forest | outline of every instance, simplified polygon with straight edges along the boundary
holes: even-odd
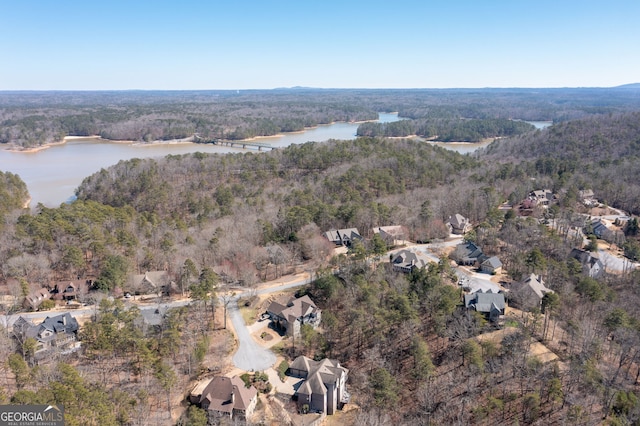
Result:
[[[294,88],[290,89],[228,91],[191,91],[53,92],[0,92],[0,144],[7,144],[15,148],[29,148],[60,141],[66,136],[100,136],[105,139],[147,142],[187,138],[197,134],[202,142],[218,139],[236,140],[296,131],[306,128],[338,121],[352,122],[376,120],[378,111],[396,111],[407,120],[387,126],[364,126],[360,134],[364,136],[406,136],[417,134],[426,137],[437,136],[444,141],[475,141],[487,137],[512,136],[528,130],[526,125],[511,119],[560,122],[583,117],[635,110],[640,104],[637,90],[629,88],[591,89],[493,89],[385,90],[321,89]]]
[[[526,122],[502,119],[417,119],[415,120],[404,120],[388,123],[376,123],[368,122],[360,125],[357,132],[358,136],[381,137],[406,137],[414,135],[424,138],[444,142],[479,142],[487,138],[498,138],[518,135],[533,130],[534,126]]]
[[[81,331],[86,351],[56,368],[31,365],[28,347],[20,347],[3,332],[2,402],[61,402],[68,406],[69,424],[85,424],[89,399],[101,399],[100,412],[110,412],[109,424],[145,424],[144,412],[175,413],[182,408],[181,424],[200,424],[201,413],[180,403],[180,395],[206,365],[205,356],[223,359],[233,347],[215,296],[230,283],[254,286],[290,271],[310,270],[317,279],[298,294],[309,294],[323,310],[323,333],[307,332],[302,343],[285,353],[289,356],[332,357],[350,369],[348,386],[361,409],[353,414],[352,424],[635,424],[640,421],[640,319],[637,270],[589,278],[567,255],[583,241],[569,231],[583,225],[588,209],[580,200],[579,191],[591,188],[600,203],[640,215],[640,140],[638,90],[548,90],[544,97],[525,91],[324,91],[302,90],[278,93],[281,99],[269,101],[264,93],[221,93],[219,109],[241,107],[243,117],[252,98],[256,110],[273,120],[307,95],[314,100],[299,113],[342,119],[335,114],[341,104],[348,120],[368,119],[377,110],[398,111],[412,123],[469,123],[475,131],[500,139],[473,155],[463,155],[419,141],[378,134],[349,141],[313,142],[262,153],[196,154],[124,161],[86,178],[76,192],[77,200],[54,209],[40,206],[33,213],[23,209],[28,194],[19,177],[4,172],[0,177],[2,226],[0,230],[1,287],[7,295],[18,295],[56,280],[92,275],[98,288],[92,297],[101,299],[95,320]],[[370,234],[375,226],[398,224],[407,228],[410,240],[437,242],[448,236],[445,220],[462,212],[475,226],[466,238],[501,258],[509,285],[532,273],[540,275],[557,296],[503,327],[513,331],[498,344],[481,338],[497,326],[461,308],[460,290],[452,267],[446,259],[408,275],[396,273],[383,261],[371,268],[371,259],[385,255],[388,248]],[[140,312],[123,309],[119,296],[130,290],[125,274],[168,270],[181,292],[190,292],[198,304],[171,311],[161,326],[147,331],[135,327]],[[62,101],[71,109],[90,109],[111,101],[109,108],[174,108],[189,95],[160,93],[148,105],[136,99],[136,92],[118,96],[104,93],[91,100],[68,93]],[[3,120],[17,120],[36,109],[63,117],[66,113],[61,106],[28,93],[20,104],[13,95],[2,94]],[[344,255],[326,259],[333,249],[321,233],[356,226],[367,239]],[[505,202],[513,206],[541,187],[560,195],[557,204],[527,216],[502,208]],[[620,240],[600,242],[601,246],[638,246],[638,228],[620,227]],[[555,121],[555,125],[540,131],[506,118]],[[208,93],[193,94],[193,110],[214,108]],[[544,343],[557,357],[546,363],[532,349]],[[3,304],[4,313],[17,308]],[[261,110],[272,101],[271,112]]]

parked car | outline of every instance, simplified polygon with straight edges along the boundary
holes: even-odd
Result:
[[[263,312],[258,319],[259,321],[263,321],[269,319],[270,319],[270,315],[266,312]]]

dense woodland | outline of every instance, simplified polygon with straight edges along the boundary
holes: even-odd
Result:
[[[220,155],[195,154],[123,161],[86,178],[77,191],[78,201],[55,208],[40,206],[34,214],[21,209],[28,194],[19,178],[5,172],[0,180],[4,221],[0,233],[1,278],[6,292],[18,295],[56,279],[93,275],[100,294],[118,295],[130,290],[125,275],[159,269],[170,271],[180,289],[200,301],[192,307],[173,311],[161,327],[145,331],[132,326],[140,315],[104,298],[94,322],[84,328],[85,354],[56,369],[30,366],[28,349],[7,341],[0,346],[11,361],[2,365],[3,402],[64,402],[72,424],[83,424],[89,397],[101,400],[112,424],[145,424],[144,412],[167,412],[204,365],[207,346],[215,346],[219,360],[232,348],[215,300],[214,284],[240,281],[250,286],[293,270],[312,270],[318,279],[304,290],[323,308],[323,334],[309,331],[289,355],[330,356],[350,369],[349,387],[359,405],[368,408],[353,415],[355,424],[635,424],[640,421],[640,328],[639,271],[607,275],[597,280],[586,277],[567,253],[583,243],[567,231],[585,221],[577,215],[587,211],[578,199],[578,190],[593,189],[598,200],[636,215],[640,212],[639,114],[631,111],[638,91],[582,91],[560,108],[561,91],[548,91],[547,102],[531,92],[514,101],[510,90],[481,93],[391,91],[387,96],[354,90],[347,104],[359,111],[395,110],[418,121],[431,109],[449,112],[448,119],[471,118],[553,119],[560,122],[544,130],[518,129],[517,136],[500,139],[475,156],[466,156],[418,141],[372,137],[298,145],[269,152]],[[460,308],[460,292],[448,261],[407,276],[392,272],[384,262],[372,269],[366,258],[387,252],[375,238],[326,264],[332,246],[320,235],[331,228],[356,227],[367,237],[375,225],[401,224],[407,228],[412,240],[436,241],[446,236],[445,219],[461,212],[477,226],[468,237],[502,259],[510,281],[531,273],[541,274],[558,297],[546,301],[542,309],[508,323],[514,331],[498,345],[476,338],[496,327]],[[497,209],[505,200],[517,204],[532,190],[549,187],[561,197],[558,205],[528,217]],[[531,350],[533,342],[544,342],[560,359],[544,364]],[[43,106],[28,94],[22,104],[3,110],[4,116]],[[624,239],[606,244],[637,244],[637,229],[624,228]],[[89,108],[86,98],[67,94],[70,108]],[[300,93],[283,91],[286,108],[274,101],[274,109],[286,110]],[[191,407],[184,416],[196,424],[202,413]],[[114,95],[113,108],[131,108]],[[345,93],[321,92],[327,101]],[[193,103],[207,105],[207,93]]]
[[[534,126],[525,122],[506,119],[421,119],[411,120],[407,119],[389,123],[378,123],[368,122],[360,125],[357,132],[358,136],[383,137],[405,137],[413,135],[444,142],[479,142],[484,139],[514,136],[533,130]]]
[[[429,137],[437,135],[443,141],[471,141],[486,137],[509,136],[526,131],[526,126],[509,120],[544,120],[558,122],[592,115],[629,111],[639,108],[640,98],[637,90],[626,88],[600,89],[503,89],[395,90],[333,90],[296,88],[271,90],[160,92],[129,91],[121,92],[0,92],[0,143],[26,148],[62,140],[66,136],[81,136],[98,135],[106,139],[142,141],[168,140],[191,137],[196,134],[205,141],[215,139],[242,139],[301,130],[305,128],[337,121],[355,121],[376,120],[378,111],[398,111],[400,116],[417,122],[363,128],[362,136],[405,136],[417,134]],[[468,123],[459,119],[474,119]]]

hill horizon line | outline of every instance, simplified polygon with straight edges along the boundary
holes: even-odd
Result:
[[[515,86],[493,87],[455,87],[439,88],[421,87],[405,88],[397,87],[377,88],[355,87],[348,88],[328,87],[299,86],[268,88],[249,88],[227,89],[202,88],[200,89],[0,89],[0,93],[31,93],[54,92],[231,92],[284,91],[343,91],[354,90],[377,91],[413,91],[430,90],[437,91],[460,90],[564,90],[597,89],[640,89],[640,82],[613,86],[575,86],[553,87],[529,87]]]

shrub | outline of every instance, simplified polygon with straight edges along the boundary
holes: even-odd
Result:
[[[281,381],[284,382],[286,379],[285,375],[287,370],[289,369],[289,365],[287,361],[283,360],[279,365],[277,369],[278,375]]]
[[[49,310],[54,308],[56,304],[54,300],[44,300],[41,304],[39,308],[39,310]]]
[[[246,387],[249,388],[251,385],[251,375],[250,377],[249,373],[245,373],[240,376],[240,377],[243,382],[244,382]]]

